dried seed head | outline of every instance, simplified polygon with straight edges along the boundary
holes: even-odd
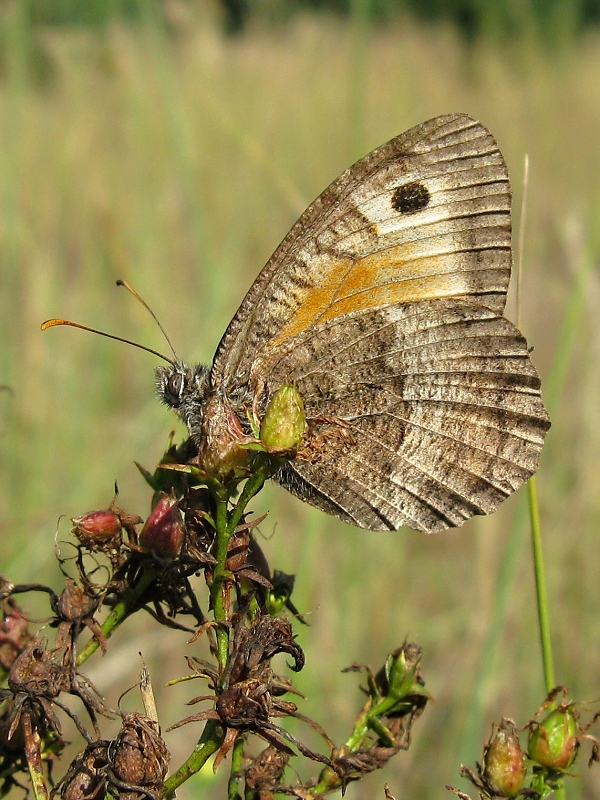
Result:
[[[65,586],[63,591],[57,600],[55,609],[61,620],[73,622],[93,613],[99,604],[98,599],[90,595],[72,579],[68,578],[65,581]]]
[[[123,724],[115,743],[114,752],[112,752],[112,766],[115,777],[119,782],[127,786],[132,791],[120,791],[118,796],[124,800],[139,798],[141,794],[148,796],[159,796],[167,771],[170,755],[164,742],[161,737],[158,723],[139,713],[133,712],[123,715]],[[139,786],[139,791],[134,790]]]
[[[62,800],[103,800],[107,793],[107,779],[106,770],[108,765],[107,742],[98,742],[88,746],[72,763],[67,773],[57,788],[60,788]]]
[[[250,763],[245,772],[245,781],[248,788],[260,793],[261,798],[265,792],[274,792],[281,781],[282,776],[290,756],[282,752],[270,744]]]
[[[61,653],[55,650],[48,650],[39,642],[34,642],[16,659],[9,675],[8,684],[10,689],[15,692],[23,692],[36,696],[43,696],[47,698],[55,698],[68,683],[68,665],[62,663]]]

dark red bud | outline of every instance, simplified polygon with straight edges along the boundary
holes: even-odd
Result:
[[[147,519],[140,535],[140,545],[144,550],[151,551],[164,558],[174,558],[180,554],[185,536],[185,525],[179,508],[175,499],[163,493]]]
[[[73,532],[83,544],[92,540],[96,545],[107,541],[119,534],[121,530],[121,522],[119,517],[113,510],[107,509],[106,510],[92,511],[78,518],[73,518],[72,521],[74,526]]]

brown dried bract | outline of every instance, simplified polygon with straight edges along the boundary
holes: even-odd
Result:
[[[289,756],[270,744],[250,762],[245,771],[245,783],[248,788],[258,793],[259,800],[272,800],[274,792],[279,785],[285,769],[289,760]]]
[[[223,689],[215,698],[200,696],[191,700],[191,704],[210,699],[215,699],[215,707],[195,714],[177,723],[173,728],[192,722],[211,720],[219,721],[226,729],[222,745],[215,759],[215,769],[234,744],[241,731],[255,733],[281,752],[291,755],[295,753],[287,742],[294,745],[307,757],[329,764],[329,759],[313,752],[284,730],[273,724],[272,719],[285,716],[297,716],[297,704],[281,699],[282,695],[289,692],[299,693],[286,678],[274,674],[269,663],[273,656],[284,652],[292,655],[294,662],[288,666],[298,672],[304,664],[304,654],[295,642],[289,621],[267,615],[259,615],[247,628],[245,611],[240,610],[234,619],[234,633],[228,670],[220,682],[218,672],[203,662],[197,671],[199,676],[209,680],[213,688],[223,685]]]
[[[59,793],[63,800],[101,800],[106,796],[109,779],[108,770],[109,760],[108,751],[110,743],[106,741],[99,741],[88,745],[72,762],[67,772],[53,790],[52,797]]]
[[[93,615],[100,608],[102,601],[102,595],[96,595],[91,587],[84,589],[69,578],[66,577],[64,589],[60,596],[54,596],[52,606],[57,618],[55,624],[58,628],[55,644],[56,647],[66,646],[73,647],[79,634],[84,627],[88,628],[104,652],[106,651],[106,639],[99,624]]]
[[[251,522],[244,521],[234,532],[229,542],[226,567],[234,576],[236,584],[243,580],[251,582],[267,590],[272,588],[268,564],[256,540],[250,530],[264,520],[264,516]]]

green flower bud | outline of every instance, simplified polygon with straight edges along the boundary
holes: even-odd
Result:
[[[266,447],[281,450],[291,450],[299,445],[306,428],[306,420],[303,400],[297,389],[293,386],[287,384],[280,387],[270,400],[261,424],[260,433],[260,439]]]
[[[503,719],[486,748],[484,756],[484,768],[483,775],[486,781],[500,797],[512,798],[518,794],[524,783],[526,775],[525,755],[520,745],[517,728],[512,720]]]
[[[372,716],[403,716],[412,708],[423,708],[431,697],[424,687],[424,682],[420,675],[419,665],[421,654],[421,650],[419,646],[413,643],[405,642],[402,646],[391,653],[388,657],[384,666],[375,676],[375,684],[372,690],[382,697],[371,709]]]
[[[579,730],[573,705],[559,707],[548,714],[545,719],[531,730],[528,746],[528,752],[530,759],[547,768],[561,770],[567,770],[573,763],[577,754]]]

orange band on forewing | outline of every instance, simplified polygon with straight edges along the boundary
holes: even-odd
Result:
[[[416,259],[407,263],[398,258],[397,248],[391,248],[374,256],[369,256],[354,262],[349,259],[336,261],[328,271],[328,281],[308,290],[298,310],[277,337],[272,340],[269,346],[276,346],[301,333],[313,325],[350,313],[387,305],[414,302],[421,300],[463,295],[468,292],[468,273],[454,271],[442,274],[431,275],[432,259]]]
[[[460,275],[455,274],[451,276],[435,276],[413,279],[370,288],[353,295],[342,298],[331,305],[321,316],[318,321],[323,321],[356,311],[360,311],[387,305],[415,302],[421,300],[442,298],[463,295],[465,291],[465,283]]]

